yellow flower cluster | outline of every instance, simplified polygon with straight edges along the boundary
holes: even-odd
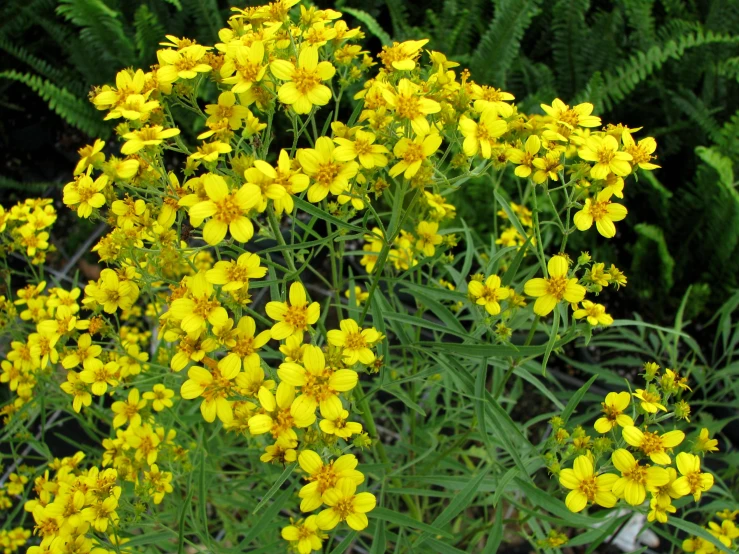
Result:
[[[712,521],[704,529],[730,551],[737,548],[736,539],[739,539],[739,529],[735,522],[739,514],[739,510],[732,510],[726,509],[714,514],[721,522],[720,524]],[[683,540],[682,547],[685,552],[700,554],[711,554],[720,550],[714,544],[699,537],[691,537]]]
[[[0,248],[8,252],[16,252],[27,258],[32,264],[37,265],[43,264],[46,260],[47,254],[56,250],[49,242],[49,230],[56,220],[57,215],[50,199],[29,199],[24,202],[20,203],[7,210],[0,204]]]
[[[681,397],[681,392],[688,389],[687,380],[668,368],[659,376],[659,366],[651,361],[645,365],[646,388],[632,392],[609,392],[602,403],[602,416],[594,422],[594,430],[600,435],[594,439],[580,426],[568,433],[562,418],[552,419],[553,433],[547,458],[551,472],[558,475],[560,484],[570,491],[566,498],[566,505],[572,512],[579,512],[590,504],[612,509],[620,499],[633,506],[641,506],[649,496],[648,520],[666,523],[669,514],[677,511],[671,501],[690,495],[697,503],[703,494],[711,489],[714,483],[714,475],[701,469],[701,455],[716,450],[717,441],[708,438],[708,430],[704,428],[693,444],[692,451],[674,452],[685,443],[686,433],[675,425],[669,430],[665,430],[663,422],[670,418],[687,420],[691,408]],[[574,457],[572,468],[562,468],[562,463]]]

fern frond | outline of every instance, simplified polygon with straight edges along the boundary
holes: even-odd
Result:
[[[675,106],[685,114],[705,132],[712,142],[718,142],[721,137],[721,129],[719,124],[714,117],[714,113],[720,111],[720,107],[710,110],[699,97],[689,90],[685,89],[676,92],[671,92],[670,96]]]
[[[53,67],[45,61],[39,58],[24,48],[16,45],[0,37],[0,50],[3,50],[17,59],[31,67],[34,71],[59,85],[64,84],[69,84],[70,91],[78,95],[84,95],[85,91],[79,85],[76,79],[71,76],[66,70]]]
[[[208,30],[208,35],[203,37],[204,42],[211,44],[217,42],[219,29],[224,26],[224,21],[220,13],[217,0],[183,0],[182,4],[184,9],[191,14],[201,27]]]
[[[541,0],[497,0],[494,17],[489,27],[480,40],[480,44],[472,56],[470,68],[479,81],[490,83],[498,87],[505,86],[507,73],[518,52],[521,40],[532,19],[537,12]]]
[[[656,41],[655,30],[655,24],[652,12],[654,5],[654,0],[623,0],[622,2],[628,26],[634,31],[630,36],[637,46],[643,49],[647,49],[653,45]]]
[[[351,15],[364,24],[368,31],[379,39],[383,45],[389,46],[393,44],[391,37],[371,15],[361,10],[346,7],[342,10]]]
[[[552,52],[557,75],[558,93],[568,99],[573,93],[581,88],[585,79],[584,70],[586,66],[584,58],[587,52],[588,28],[585,21],[585,15],[590,6],[590,0],[558,0],[553,6],[553,16],[551,26],[554,38],[552,46]]]
[[[157,17],[145,4],[141,4],[137,9],[134,15],[135,41],[138,52],[139,61],[139,65],[145,65],[153,62],[155,53],[159,42],[165,34],[164,28],[160,23]]]
[[[739,163],[739,110],[737,110],[724,124],[721,130],[721,134],[720,138],[717,142],[717,147],[725,154],[731,157],[735,162]]]
[[[393,29],[393,36],[397,39],[402,39],[409,38],[412,33],[410,25],[409,26],[406,6],[402,0],[386,0],[386,4],[390,15]]]
[[[642,82],[665,64],[670,59],[679,60],[684,54],[686,50],[710,44],[739,44],[739,36],[717,33],[707,31],[690,33],[675,40],[671,40],[661,45],[654,46],[647,51],[639,51],[624,64],[612,72],[606,71],[603,75],[606,85],[606,94],[604,98],[604,104],[607,110],[621,101]]]
[[[65,88],[61,88],[46,80],[34,75],[19,73],[15,71],[0,72],[0,78],[3,78],[23,83],[29,87],[48,103],[50,109],[56,113],[71,125],[79,129],[90,136],[98,136],[105,139],[110,133],[109,128],[103,124],[100,112],[94,109],[86,99],[81,99],[71,93]]]
[[[655,269],[657,270],[660,286],[666,292],[670,290],[674,284],[674,277],[675,261],[669,250],[663,230],[659,227],[641,222],[633,227],[638,236],[633,248],[633,257],[630,275],[638,276],[641,281],[647,276],[654,278]]]
[[[101,0],[60,0],[60,4],[57,9],[57,13],[73,24],[80,28],[80,36],[96,54],[101,55],[120,66],[128,66],[134,64],[136,60],[133,42],[127,35],[119,18],[119,13],[111,9]]]
[[[15,190],[27,193],[42,194],[52,187],[59,186],[50,182],[24,182],[20,181],[0,175],[0,190],[4,191],[9,190]]]

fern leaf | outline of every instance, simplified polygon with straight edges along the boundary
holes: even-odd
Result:
[[[471,59],[471,69],[480,81],[485,81],[499,87],[505,86],[507,73],[518,52],[521,40],[533,17],[537,11],[541,0],[498,0],[493,20],[481,40]]]
[[[585,15],[590,5],[590,0],[558,0],[555,4],[553,9],[552,30],[554,37],[552,48],[554,63],[556,69],[559,93],[564,97],[569,97],[583,86],[584,79],[583,70],[586,65],[584,58],[587,52],[588,28],[585,22]]]
[[[739,201],[739,195],[734,187],[735,182],[734,177],[733,165],[730,159],[713,148],[709,148],[700,146],[696,148],[695,152],[703,161],[716,171],[719,177],[719,181],[731,192],[738,203]]]
[[[50,182],[24,182],[0,175],[0,190],[7,191],[8,189],[21,191],[25,193],[43,194],[51,188],[59,186]]]
[[[356,9],[346,7],[342,10],[351,15],[364,24],[369,32],[375,36],[381,41],[382,45],[391,46],[393,42],[390,36],[372,16],[366,12]]]
[[[404,2],[401,0],[385,0],[390,14],[393,30],[393,36],[397,39],[401,39],[408,38],[411,34],[410,24],[408,24],[407,11]]]
[[[158,43],[165,34],[165,30],[154,13],[150,11],[147,5],[141,4],[137,9],[134,15],[135,41],[139,56],[139,65],[149,64],[153,62]]]
[[[103,124],[100,113],[96,110],[86,101],[72,94],[65,88],[61,88],[46,80],[34,75],[19,73],[15,71],[0,72],[0,78],[3,78],[23,83],[29,87],[48,103],[50,109],[56,113],[71,125],[79,129],[90,136],[98,136],[105,139],[110,133],[109,128]]]
[[[660,286],[666,291],[670,291],[674,283],[675,260],[670,253],[662,228],[653,225],[641,223],[633,226],[638,236],[633,251],[633,258],[631,274],[635,276],[653,275],[656,261],[660,263],[658,269]]]
[[[634,31],[631,35],[636,42],[636,46],[642,49],[648,49],[656,42],[654,18],[652,12],[654,5],[654,0],[622,0],[627,22],[629,26]]]
[[[3,50],[29,66],[37,73],[58,84],[66,84],[70,85],[70,90],[78,95],[84,95],[84,91],[77,82],[67,71],[53,67],[45,61],[39,58],[24,48],[13,44],[1,37],[0,38],[0,50]]]
[[[183,6],[186,12],[190,12],[199,23],[199,25],[208,30],[208,36],[202,37],[205,42],[212,44],[218,40],[218,32],[224,23],[219,10],[217,0],[183,0]]]
[[[674,104],[705,132],[712,142],[716,142],[720,141],[721,135],[721,127],[712,115],[720,110],[720,108],[709,110],[702,100],[691,91],[684,89],[679,92],[671,92],[670,96]]]

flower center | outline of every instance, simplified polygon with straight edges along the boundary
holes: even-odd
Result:
[[[563,276],[553,277],[547,279],[547,294],[548,294],[554,297],[558,300],[562,300],[563,299],[567,284],[567,278]]]
[[[408,145],[407,150],[403,154],[403,159],[406,163],[411,164],[415,162],[423,160],[425,157],[423,153],[423,145],[411,141]]]
[[[587,498],[592,503],[595,499],[596,493],[598,492],[598,488],[596,479],[593,474],[580,482],[579,489]]]
[[[414,95],[397,95],[396,111],[399,117],[412,120],[422,115],[420,108],[420,99]]]
[[[221,221],[228,224],[238,219],[243,215],[243,211],[236,202],[234,194],[229,194],[221,200],[217,202],[215,202],[217,207],[217,218]]]
[[[193,299],[195,304],[193,311],[194,314],[198,315],[203,318],[206,319],[209,313],[215,308],[219,306],[218,300],[211,300],[206,296],[200,296],[200,297]]]
[[[309,481],[313,481],[317,482],[319,492],[322,494],[327,490],[334,487],[339,479],[333,467],[333,461],[322,466],[316,473],[306,478]]]
[[[641,444],[641,449],[646,455],[650,455],[654,453],[664,452],[664,449],[661,438],[657,434],[652,432],[646,431],[644,433],[644,437]]]
[[[607,165],[612,161],[615,156],[615,152],[607,148],[601,148],[597,153],[598,163],[602,164]]]
[[[607,212],[608,206],[611,202],[607,200],[605,201],[596,201],[592,202],[589,211],[591,215],[595,221],[599,221],[607,216]]]
[[[348,333],[346,340],[346,348],[356,350],[368,347],[365,339],[360,332],[356,332],[352,333]]]
[[[341,499],[334,507],[334,511],[338,513],[341,519],[341,520],[345,520],[348,516],[354,514],[353,497]]]
[[[355,142],[354,147],[357,155],[371,154],[372,145],[366,140],[362,139],[357,139]]]
[[[341,165],[332,161],[318,165],[318,169],[315,175],[315,178],[318,183],[326,187],[330,186],[341,170]]]
[[[252,354],[255,352],[254,343],[254,337],[241,337],[231,349],[231,351],[235,353],[242,358],[243,358]]]
[[[623,473],[623,476],[627,479],[641,485],[645,485],[647,480],[647,466],[641,466],[637,463],[634,467]]]
[[[294,421],[289,408],[278,410],[271,431],[272,437],[277,438],[284,433],[293,427]]]
[[[559,120],[573,127],[578,125],[579,121],[579,116],[576,111],[572,109],[568,109],[559,116]]]
[[[286,314],[284,320],[286,323],[295,328],[301,330],[307,328],[307,308],[304,306],[289,306]]]
[[[309,70],[302,68],[298,68],[293,75],[293,81],[298,91],[304,95],[319,85],[321,80],[319,75],[313,70]]]

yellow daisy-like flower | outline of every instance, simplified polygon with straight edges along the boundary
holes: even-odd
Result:
[[[255,160],[253,166],[245,170],[244,172],[247,183],[252,184],[258,187],[260,191],[260,199],[257,205],[257,211],[262,212],[266,210],[269,200],[276,200],[284,197],[287,193],[285,187],[276,182],[278,175],[276,169],[266,162],[262,160]]]
[[[135,427],[141,424],[142,420],[139,412],[146,406],[147,402],[145,399],[141,399],[139,390],[136,387],[130,390],[126,401],[116,401],[111,406],[111,410],[116,414],[113,420],[113,427],[116,428],[127,424],[131,427]]]
[[[700,554],[712,554],[717,551],[714,544],[698,537],[690,537],[692,538],[685,539],[682,544],[682,549],[686,552]]]
[[[315,324],[320,315],[320,305],[316,302],[308,304],[306,293],[302,284],[294,281],[289,288],[289,301],[284,302],[272,301],[268,303],[265,308],[267,315],[277,322],[271,329],[272,339],[282,340],[292,335],[299,336],[307,330],[309,326]]]
[[[118,383],[117,375],[119,367],[118,363],[112,361],[93,369],[86,369],[81,372],[79,376],[82,381],[91,385],[91,390],[94,395],[101,396],[105,394],[108,386],[116,387]]]
[[[324,199],[330,193],[337,196],[349,190],[349,180],[356,176],[359,167],[356,161],[340,162],[336,154],[336,147],[333,141],[327,137],[321,137],[316,141],[315,149],[299,149],[297,158],[304,172],[315,180],[308,190],[308,198],[309,202],[317,203]]]
[[[335,488],[327,490],[323,495],[323,501],[329,508],[319,513],[316,522],[320,529],[329,530],[334,528],[342,521],[346,521],[350,528],[357,531],[365,529],[368,525],[367,513],[376,507],[376,499],[374,495],[368,492],[356,493],[356,485],[353,480],[344,478],[339,480]]]
[[[220,74],[225,84],[233,85],[231,92],[236,94],[248,92],[256,83],[262,80],[266,72],[267,66],[263,64],[265,50],[262,41],[255,41],[248,47],[239,42],[229,47],[223,64],[220,70]]]
[[[642,389],[636,389],[636,392],[632,393],[634,397],[638,398],[641,402],[640,405],[642,409],[649,413],[655,414],[658,410],[667,411],[666,407],[660,403],[661,399],[658,393]]]
[[[187,160],[200,160],[204,162],[213,162],[217,161],[221,154],[231,153],[232,149],[231,146],[227,143],[218,140],[207,143],[205,143],[201,146],[197,147],[197,151],[189,156]]]
[[[627,443],[632,446],[638,448],[656,464],[664,465],[668,465],[672,462],[666,451],[679,445],[685,439],[685,433],[679,430],[674,430],[660,435],[656,433],[648,431],[643,431],[633,425],[631,426],[625,426],[622,431],[622,436]]]
[[[502,286],[501,278],[496,275],[490,275],[485,281],[485,283],[475,280],[470,281],[468,285],[468,290],[478,305],[484,306],[486,311],[491,315],[498,315],[501,310],[499,301],[508,298],[511,294],[510,288]]]
[[[673,484],[674,489],[681,495],[692,494],[696,503],[700,498],[702,493],[708,491],[714,485],[714,478],[712,474],[708,473],[701,473],[700,468],[700,458],[695,455],[683,452],[676,455],[676,465],[681,475]]]
[[[430,131],[430,126],[426,116],[441,111],[441,105],[437,102],[424,96],[419,86],[406,79],[401,79],[397,86],[397,91],[390,88],[382,88],[382,96],[389,107],[394,110],[397,117],[402,122],[407,121],[411,123],[414,132],[418,135],[428,135]]]
[[[335,75],[335,68],[330,62],[324,61],[319,63],[318,51],[316,47],[305,47],[299,54],[297,67],[292,63],[286,60],[275,60],[270,63],[270,70],[275,77],[286,82],[278,88],[278,97],[281,102],[290,106],[298,114],[307,114],[316,106],[322,106],[328,104],[332,97],[331,89],[321,82],[329,80]]]
[[[549,179],[553,181],[558,181],[559,177],[558,172],[563,170],[562,157],[560,152],[556,150],[548,152],[544,157],[538,157],[533,159],[532,164],[536,170],[532,178],[535,184],[539,184],[543,183]]]
[[[527,295],[537,298],[534,307],[534,313],[543,317],[549,314],[559,302],[564,301],[574,303],[582,301],[586,291],[585,287],[578,284],[577,278],[568,278],[568,262],[564,256],[556,255],[550,259],[547,266],[549,278],[536,278],[528,280],[525,284],[524,291]]]
[[[575,225],[581,232],[590,229],[594,222],[599,233],[606,238],[611,238],[615,236],[616,230],[614,222],[623,220],[627,214],[627,210],[623,205],[611,202],[610,199],[614,191],[608,187],[599,192],[595,199],[590,198],[586,199],[583,208],[574,215],[574,221]]]
[[[378,56],[385,66],[388,71],[412,71],[416,66],[416,61],[421,53],[421,49],[428,43],[428,39],[413,40],[400,43],[394,42],[392,46],[383,46],[382,51]]]
[[[594,503],[607,508],[613,507],[617,503],[617,498],[611,491],[614,484],[618,479],[617,475],[608,473],[599,475],[595,474],[593,463],[588,456],[582,455],[576,458],[572,469],[566,468],[561,471],[559,476],[560,484],[571,491],[567,496],[565,502],[568,509],[573,512],[581,512],[588,503]]]
[[[123,137],[126,141],[121,148],[121,152],[125,155],[133,154],[149,146],[155,146],[160,145],[165,139],[180,135],[180,130],[176,128],[166,129],[159,125],[152,126],[146,126],[140,129],[132,131],[123,135]]]
[[[243,361],[243,368],[259,368],[261,360],[258,351],[270,341],[271,335],[270,331],[266,331],[256,334],[256,324],[253,318],[249,316],[242,316],[239,321],[235,330],[236,332],[233,340],[233,344],[229,346],[229,352],[224,358],[219,361],[218,367],[222,369],[226,368],[230,372],[234,370],[233,366],[241,370]]]
[[[496,143],[496,139],[501,136],[506,132],[508,127],[506,121],[499,118],[497,111],[493,107],[480,114],[479,123],[464,115],[460,117],[458,126],[460,131],[465,138],[463,142],[463,150],[466,155],[472,157],[480,153],[483,158],[488,159],[492,156],[492,148]]]
[[[344,363],[351,367],[358,361],[365,365],[370,365],[375,359],[375,355],[370,348],[382,338],[381,334],[374,328],[360,329],[357,323],[352,319],[345,319],[340,322],[340,330],[330,330],[327,335],[329,344],[342,348]]]
[[[358,129],[353,139],[339,137],[334,138],[334,142],[339,145],[335,150],[334,155],[337,161],[344,162],[351,161],[358,158],[360,164],[366,169],[370,169],[376,167],[385,167],[388,163],[387,155],[390,151],[384,146],[379,144],[375,144],[376,136],[372,133]]]
[[[81,380],[78,373],[74,371],[69,371],[67,374],[67,381],[61,384],[60,388],[66,393],[73,396],[73,408],[78,414],[83,406],[90,406],[92,401],[92,396],[90,393],[88,385]]]
[[[637,166],[644,170],[649,171],[662,167],[649,161],[656,157],[652,155],[657,148],[657,144],[654,138],[650,137],[643,138],[636,144],[629,131],[624,131],[622,135],[622,142],[625,152],[632,156],[631,162],[632,166]]]
[[[258,392],[258,396],[263,412],[252,416],[248,421],[249,432],[253,435],[257,435],[269,433],[276,439],[286,437],[292,440],[297,440],[297,435],[292,427],[304,428],[313,424],[316,418],[314,414],[293,413],[291,407],[295,399],[295,391],[294,387],[282,381],[278,386],[275,395],[263,385]]]
[[[671,503],[669,498],[667,499],[655,497],[650,500],[650,510],[646,519],[650,522],[657,521],[661,523],[666,523],[668,519],[668,513],[676,513],[676,508]]]
[[[336,417],[325,417],[319,423],[320,429],[325,433],[331,435],[335,435],[346,440],[353,435],[361,434],[363,430],[361,423],[348,421],[349,412],[343,408],[338,415],[332,414]]]
[[[207,48],[201,45],[194,44],[178,50],[168,49],[164,49],[157,51],[157,57],[159,64],[159,68],[157,71],[157,80],[164,83],[172,83],[180,79],[184,80],[193,79],[200,73],[207,73],[211,71],[211,66],[205,63],[202,59],[207,54]]]
[[[139,288],[133,281],[120,279],[119,275],[112,269],[106,268],[101,271],[99,280],[95,283],[88,284],[85,288],[85,295],[101,305],[106,313],[115,313],[118,309],[123,310],[129,310],[137,300],[139,295]]]
[[[435,252],[435,247],[442,243],[443,239],[441,235],[438,232],[439,225],[437,222],[421,221],[418,225],[416,231],[418,238],[416,245],[416,249],[423,253],[427,257],[433,256]]]
[[[78,154],[80,155],[80,159],[73,172],[73,175],[78,175],[82,173],[90,166],[97,166],[105,160],[105,155],[102,151],[105,145],[104,141],[100,139],[96,139],[93,145],[87,145],[78,150]]]
[[[312,515],[303,520],[293,521],[291,525],[284,527],[281,531],[281,535],[283,539],[291,543],[292,547],[296,549],[299,554],[309,554],[313,551],[318,551],[322,549],[322,540],[328,537],[319,530],[316,522],[317,516]]]
[[[620,498],[624,498],[629,505],[639,506],[645,501],[647,491],[654,492],[660,487],[669,482],[669,475],[665,469],[660,467],[651,467],[647,465],[641,466],[627,449],[617,449],[612,456],[612,462],[622,475],[613,485],[613,493]]]
[[[607,326],[612,324],[614,320],[610,315],[606,313],[606,309],[604,305],[595,303],[585,299],[582,303],[582,308],[576,309],[573,313],[573,317],[576,319],[580,319],[585,318],[591,326],[595,326],[600,325]]]
[[[605,400],[602,404],[602,410],[604,416],[595,421],[594,427],[597,432],[604,434],[609,432],[618,425],[622,427],[633,426],[634,421],[631,417],[623,413],[629,405],[631,397],[628,392],[624,391],[619,393],[611,392],[606,395]]]
[[[533,162],[541,148],[541,139],[536,135],[530,135],[527,139],[524,145],[523,149],[515,148],[510,148],[506,150],[506,156],[509,161],[513,162],[517,166],[514,171],[515,175],[522,178],[526,178],[530,176],[534,167]]]
[[[319,347],[307,345],[303,354],[303,365],[287,362],[280,365],[278,372],[281,381],[290,385],[300,387],[300,394],[291,405],[291,415],[297,419],[307,419],[314,416],[316,408],[320,406],[322,412],[328,415],[323,417],[332,417],[341,412],[342,406],[338,394],[353,389],[358,381],[358,375],[355,371],[348,369],[334,369],[326,366],[325,356]]]
[[[222,285],[222,290],[228,292],[238,290],[249,286],[249,279],[256,279],[264,277],[267,272],[267,268],[260,265],[261,260],[257,254],[247,252],[240,255],[237,260],[223,260],[215,263],[214,267],[206,271],[206,279],[209,283],[217,285]]]
[[[105,203],[105,197],[102,192],[108,184],[108,177],[105,175],[101,175],[93,182],[88,170],[88,174],[80,177],[74,181],[66,184],[63,190],[63,201],[66,206],[70,207],[77,206],[77,213],[79,217],[85,218],[89,218],[94,209],[102,207]]]
[[[352,454],[343,455],[336,459],[325,463],[316,452],[307,449],[302,451],[298,457],[298,462],[301,468],[307,475],[308,484],[304,485],[298,493],[301,500],[300,508],[301,512],[310,512],[321,506],[323,493],[336,486],[340,479],[349,479],[358,485],[364,481],[364,475],[356,469],[358,462],[357,458]]]
[[[144,393],[143,398],[152,402],[152,406],[155,411],[159,412],[174,405],[171,399],[175,394],[173,390],[169,389],[163,384],[155,384],[152,390]]]
[[[394,155],[401,160],[389,170],[390,176],[395,177],[403,173],[406,179],[410,179],[416,175],[424,161],[438,150],[442,142],[442,137],[436,133],[428,135],[419,134],[415,139],[403,138],[396,144],[393,150]]]
[[[230,191],[225,179],[221,176],[208,173],[201,179],[208,199],[197,203],[189,208],[189,213],[193,226],[198,226],[205,218],[210,218],[203,230],[203,238],[208,244],[213,245],[219,244],[225,237],[228,231],[238,242],[247,242],[252,238],[254,231],[253,223],[246,215],[258,202],[260,198],[259,188],[255,185],[245,184],[235,191]]]
[[[594,108],[593,104],[587,103],[582,103],[571,108],[556,97],[551,106],[541,103],[541,107],[547,115],[551,117],[556,123],[561,124],[571,129],[578,127],[597,127],[601,126],[601,117],[591,115]]]
[[[276,174],[274,181],[285,189],[286,194],[280,197],[273,199],[273,206],[276,214],[288,213],[292,213],[294,209],[294,205],[293,196],[307,189],[310,183],[309,177],[301,172],[296,168],[292,168],[292,162],[287,151],[283,149],[279,155],[277,165],[275,166]]]
[[[220,327],[226,324],[229,315],[216,299],[212,298],[214,293],[214,286],[207,281],[205,272],[200,272],[187,280],[188,296],[176,299],[171,303],[169,313],[171,317],[179,321],[181,329],[190,335],[199,333],[205,326],[206,320],[214,327]]]
[[[625,176],[631,173],[631,164],[632,156],[626,152],[619,151],[619,145],[616,139],[610,135],[602,136],[592,135],[585,140],[584,145],[578,149],[578,154],[581,159],[596,163],[590,170],[590,175],[595,179],[606,179],[610,173],[619,176]]]
[[[211,423],[217,418],[226,425],[233,420],[232,402],[227,399],[232,394],[233,380],[238,374],[240,366],[230,366],[228,372],[219,367],[213,370],[213,374],[203,367],[193,366],[188,371],[188,380],[183,383],[180,392],[182,398],[188,400],[203,397],[200,407],[201,413],[205,421]]]
[[[708,524],[710,533],[719,540],[722,544],[728,548],[732,547],[733,540],[739,536],[739,531],[733,521],[728,520],[724,520],[720,525],[714,522],[709,522]]]
[[[695,450],[702,452],[715,452],[719,450],[718,445],[718,439],[710,438],[709,434],[709,430],[706,428],[702,428],[696,441],[695,446]]]

